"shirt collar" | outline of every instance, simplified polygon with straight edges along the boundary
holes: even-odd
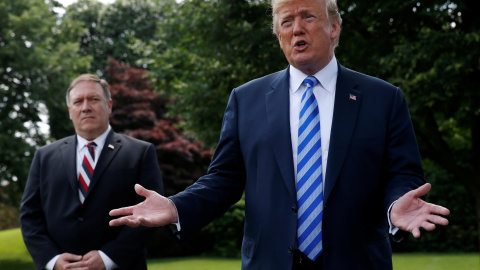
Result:
[[[106,138],[108,134],[111,129],[111,126],[109,125],[106,131],[99,136],[93,140],[93,142],[95,142],[97,146],[102,146],[105,144]],[[77,147],[77,151],[79,151],[87,144],[91,141],[89,141],[77,134],[77,140],[78,142]]]
[[[319,81],[323,88],[332,93],[334,93],[336,88],[336,83],[338,72],[338,67],[335,55],[334,54],[329,64],[315,74],[314,75]],[[296,68],[290,65],[289,74],[290,72],[290,90],[292,94],[299,90],[302,84],[304,79],[308,76]]]

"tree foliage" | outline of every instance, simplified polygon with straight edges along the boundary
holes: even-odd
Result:
[[[128,65],[123,65],[113,59],[109,59],[110,65],[105,71],[110,78],[110,88],[114,104],[110,121],[114,130],[138,139],[150,142],[155,145],[165,187],[165,195],[169,196],[176,194],[195,182],[200,176],[204,175],[212,155],[210,151],[203,150],[203,144],[198,141],[193,141],[184,137],[179,129],[174,126],[181,121],[177,119],[166,117],[166,107],[169,102],[168,99],[153,91],[145,70],[133,68]]]
[[[408,100],[422,156],[434,162],[436,166],[450,175],[452,180],[460,184],[475,198],[476,210],[476,226],[480,231],[480,158],[479,154],[480,144],[480,93],[477,88],[480,75],[480,21],[475,12],[480,7],[480,3],[475,1],[446,1],[425,0],[400,2],[390,1],[340,1],[340,5],[344,20],[344,27],[338,52],[339,59],[352,68],[384,79],[401,87]],[[480,242],[480,234],[477,230],[476,235]]]
[[[92,70],[101,74],[108,63],[108,58],[111,57],[123,63],[135,65],[140,56],[133,50],[133,44],[135,40],[146,41],[150,40],[157,29],[157,23],[162,17],[164,7],[169,3],[174,3],[174,0],[119,0],[109,5],[105,5],[95,0],[79,0],[79,1],[67,7],[65,17],[82,22],[86,30],[80,39],[81,55],[88,55],[93,57],[91,64]]]
[[[235,87],[255,78],[286,67],[287,63],[282,55],[277,42],[269,27],[270,19],[268,8],[268,1],[257,1],[241,0],[237,1],[221,0],[208,1],[198,0],[189,0],[176,7],[159,22],[159,27],[154,40],[146,44],[139,44],[136,49],[143,53],[145,58],[143,62],[148,68],[157,88],[163,90],[175,100],[169,108],[173,114],[180,114],[186,121],[182,125],[198,138],[205,141],[212,148],[218,140],[220,127],[229,93]]]
[[[22,191],[28,174],[28,168],[36,146],[45,143],[45,137],[39,130],[40,113],[46,113],[46,109],[51,104],[52,96],[65,79],[75,68],[80,69],[85,66],[82,58],[77,58],[75,53],[78,49],[78,44],[72,40],[74,33],[78,29],[74,23],[65,28],[57,24],[57,17],[53,10],[56,5],[55,1],[48,4],[42,1],[27,0],[23,1],[16,1],[11,0],[0,2],[0,67],[0,149],[0,180],[3,184],[0,188],[0,201],[11,203],[17,202]],[[76,65],[66,65],[74,62]]]

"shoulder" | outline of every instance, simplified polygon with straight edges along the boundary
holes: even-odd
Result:
[[[254,92],[258,93],[258,91],[262,90],[267,92],[272,90],[272,89],[277,82],[282,81],[288,79],[288,68],[274,73],[272,73],[262,77],[254,79],[234,89],[235,93],[250,92]]]
[[[71,144],[75,144],[75,135],[70,136],[66,137],[65,137],[52,142],[38,148],[37,151],[38,152],[48,152],[59,148],[65,145]]]
[[[358,87],[366,88],[366,89],[370,88],[381,89],[389,89],[391,90],[399,88],[392,84],[382,79],[365,74],[344,67],[339,64],[339,71],[338,75],[339,81],[344,79],[346,80],[350,80]]]
[[[114,132],[113,131],[112,139],[117,142],[121,143],[125,145],[130,145],[138,147],[147,147],[154,144],[149,142],[138,139],[132,137],[127,135]]]

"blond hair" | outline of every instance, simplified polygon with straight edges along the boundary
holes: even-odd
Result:
[[[337,2],[336,0],[317,0],[320,5],[320,1],[324,1],[325,5],[326,5],[327,17],[330,22],[338,21],[341,26],[342,20],[341,16],[338,11]],[[272,16],[272,29],[274,34],[277,35],[278,33],[278,15],[279,9],[289,2],[294,1],[300,1],[298,0],[271,0]],[[334,46],[337,47],[339,43],[339,34],[334,41]]]

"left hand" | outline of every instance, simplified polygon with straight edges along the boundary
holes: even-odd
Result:
[[[430,232],[436,228],[435,224],[444,225],[448,225],[448,220],[438,215],[449,215],[450,211],[444,207],[426,202],[419,198],[420,197],[425,195],[431,190],[431,184],[427,183],[420,187],[407,193],[398,199],[396,203],[393,206],[390,213],[390,219],[393,225],[402,230],[410,232],[416,238],[420,238],[420,227]]]
[[[98,251],[94,250],[89,252],[84,255],[83,256],[82,260],[77,262],[72,263],[67,266],[67,269],[78,269],[99,270],[105,270],[106,268],[102,259]]]

